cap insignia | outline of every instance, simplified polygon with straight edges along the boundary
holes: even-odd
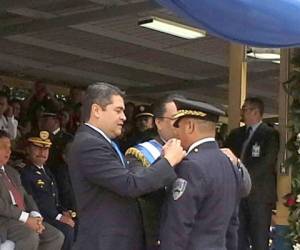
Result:
[[[39,135],[42,140],[47,140],[49,137],[49,132],[45,131],[41,131]]]

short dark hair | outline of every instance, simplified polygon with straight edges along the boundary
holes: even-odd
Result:
[[[163,117],[166,111],[166,104],[173,102],[175,98],[185,98],[181,95],[177,94],[170,94],[172,95],[168,95],[164,96],[156,101],[153,105],[153,112],[154,118],[158,118]]]
[[[256,108],[258,109],[261,115],[261,117],[264,113],[264,103],[260,98],[256,97],[249,97],[245,99],[244,103],[246,103],[250,105],[251,107]]]
[[[97,104],[102,107],[100,108],[105,108],[106,106],[112,102],[112,99],[111,101],[113,95],[118,95],[122,97],[126,94],[117,87],[108,83],[100,82],[91,85],[87,88],[83,102],[82,108],[82,112],[83,120],[87,122],[90,118],[90,116],[91,108],[93,104]]]
[[[10,135],[8,134],[9,133],[3,130],[0,130],[0,140],[2,138],[6,138],[10,139]]]

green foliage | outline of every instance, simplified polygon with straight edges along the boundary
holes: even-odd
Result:
[[[295,68],[292,73],[290,79],[284,83],[284,88],[286,92],[291,98],[291,102],[289,106],[289,115],[288,128],[292,134],[290,139],[286,145],[286,149],[290,152],[289,156],[285,162],[285,164],[291,168],[292,172],[292,190],[290,195],[289,193],[289,199],[293,199],[295,201],[287,205],[289,209],[289,216],[288,220],[289,222],[290,232],[288,235],[294,245],[299,244],[300,242],[300,71],[298,70],[300,66],[300,56],[296,56],[290,61],[294,64]]]

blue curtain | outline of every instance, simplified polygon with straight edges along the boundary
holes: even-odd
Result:
[[[180,16],[184,17],[187,21],[193,25],[203,29],[216,36],[232,41],[258,47],[293,47],[300,46],[300,0],[155,0],[160,4]]]

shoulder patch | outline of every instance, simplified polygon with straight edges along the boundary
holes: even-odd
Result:
[[[172,192],[173,198],[174,200],[178,200],[183,194],[185,190],[187,185],[187,181],[186,180],[182,178],[179,178],[174,182]]]

